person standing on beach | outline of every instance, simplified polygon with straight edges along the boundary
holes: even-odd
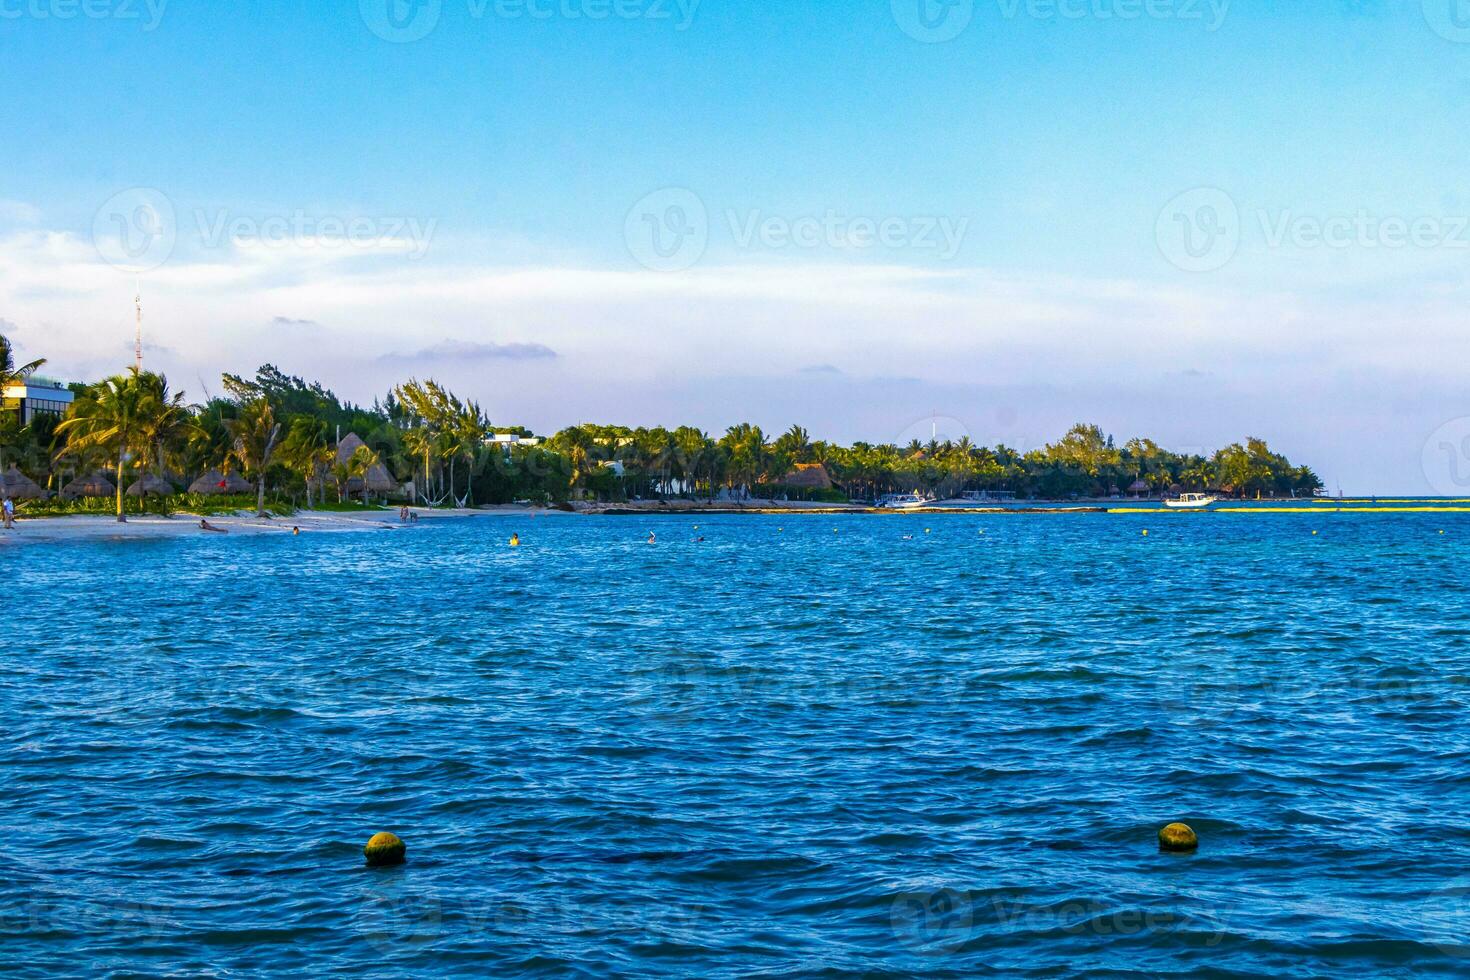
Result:
[[[4,529],[13,529],[14,525],[14,504],[12,499],[9,494],[6,494],[0,508],[3,509],[3,523]]]

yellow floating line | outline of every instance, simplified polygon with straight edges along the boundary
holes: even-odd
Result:
[[[1470,504],[1470,498],[1390,498],[1400,503],[1435,504]],[[1383,502],[1385,498],[1360,498],[1324,498],[1315,502],[1320,505],[1341,504],[1358,504],[1363,503],[1377,505]]]
[[[1470,506],[1367,507],[1303,507],[1221,508],[1208,511],[1198,510],[1193,511],[1165,509],[1123,508],[1108,509],[1108,514],[1172,514],[1204,513],[1227,514],[1257,514],[1388,513],[1470,513]]]

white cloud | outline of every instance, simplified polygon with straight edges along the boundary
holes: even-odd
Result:
[[[761,404],[784,405],[805,417],[760,420],[776,428],[799,421],[818,435],[881,440],[929,412],[985,419],[995,403],[1023,417],[1112,419],[1122,435],[1169,431],[1184,444],[1211,445],[1249,433],[1293,439],[1292,451],[1325,471],[1349,473],[1363,491],[1372,466],[1402,456],[1407,470],[1384,478],[1418,490],[1413,465],[1425,437],[1453,411],[1457,367],[1470,353],[1463,278],[1439,275],[1404,305],[1405,288],[1363,288],[1348,296],[1325,289],[1258,288],[1230,274],[1149,281],[837,263],[708,264],[679,274],[579,266],[484,267],[448,261],[455,245],[438,239],[430,256],[416,262],[397,254],[343,254],[311,242],[178,255],[141,279],[153,365],[210,384],[221,371],[247,372],[265,361],[322,381],[346,397],[366,402],[424,364],[506,422],[523,421],[543,429],[584,419],[721,425]],[[86,379],[124,367],[133,332],[133,276],[106,264],[88,239],[64,232],[29,227],[0,234],[0,315],[17,325],[24,356],[47,356],[51,372]],[[1361,447],[1367,461],[1342,458],[1343,440],[1321,432],[1350,426],[1381,442]],[[783,397],[791,385],[822,390],[821,398]],[[976,424],[976,439],[1003,437],[990,423]]]

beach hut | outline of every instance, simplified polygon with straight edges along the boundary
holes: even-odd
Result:
[[[14,499],[45,499],[48,495],[46,491],[19,471],[13,463],[8,470],[0,478],[0,492]]]
[[[403,486],[395,480],[381,462],[377,462],[368,468],[363,477],[354,477],[346,482],[346,490],[348,494],[361,493],[365,491],[373,493],[390,493],[400,491]],[[336,461],[338,465],[346,465],[358,450],[367,444],[353,432],[340,439],[337,450]]]
[[[130,496],[140,497],[151,496],[169,496],[177,492],[174,486],[161,478],[151,474],[146,474],[130,485],[125,492]]]
[[[64,486],[60,492],[61,498],[69,500],[80,498],[93,498],[110,497],[115,494],[115,487],[113,483],[100,473],[79,476]]]
[[[796,489],[809,490],[827,490],[833,487],[832,481],[824,465],[820,463],[796,464],[793,468],[779,483],[783,486]]]
[[[1141,479],[1137,479],[1127,488],[1128,492],[1136,498],[1142,495],[1147,495],[1150,491],[1149,485]]]
[[[216,495],[246,493],[252,492],[254,488],[246,481],[235,474],[222,474],[218,469],[212,469],[193,482],[188,488],[189,493],[208,495]]]

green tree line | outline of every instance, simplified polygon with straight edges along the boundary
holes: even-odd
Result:
[[[579,498],[609,501],[656,497],[713,498],[721,493],[831,500],[870,500],[891,492],[918,492],[944,498],[970,490],[1011,492],[1022,498],[1062,498],[1120,493],[1210,491],[1243,496],[1303,496],[1319,493],[1323,485],[1310,468],[1293,464],[1255,437],[1208,454],[1171,452],[1142,437],[1118,444],[1095,425],[1077,424],[1056,442],[1029,451],[974,445],[968,438],[898,445],[859,442],[847,447],[815,439],[797,425],[773,437],[751,423],[738,423],[716,437],[690,425],[673,429],[584,424],[535,441],[524,427],[494,424],[478,405],[431,380],[406,380],[368,408],[345,402],[324,387],[264,365],[251,377],[224,375],[221,394],[191,404],[158,373],[133,370],[90,384],[71,385],[76,400],[64,417],[40,413],[24,426],[15,411],[0,413],[0,459],[54,491],[78,475],[104,473],[115,486],[119,517],[125,509],[124,488],[147,476],[159,487],[182,489],[201,474],[215,472],[247,483],[262,511],[268,497],[308,505],[360,496],[406,498],[422,505],[474,505],[524,500],[553,504]],[[11,384],[28,379],[45,361],[16,365],[9,343],[0,336],[0,381]],[[338,447],[350,432],[362,442],[352,453]],[[495,435],[522,437],[522,441],[491,441]],[[824,476],[809,479],[818,464]]]

